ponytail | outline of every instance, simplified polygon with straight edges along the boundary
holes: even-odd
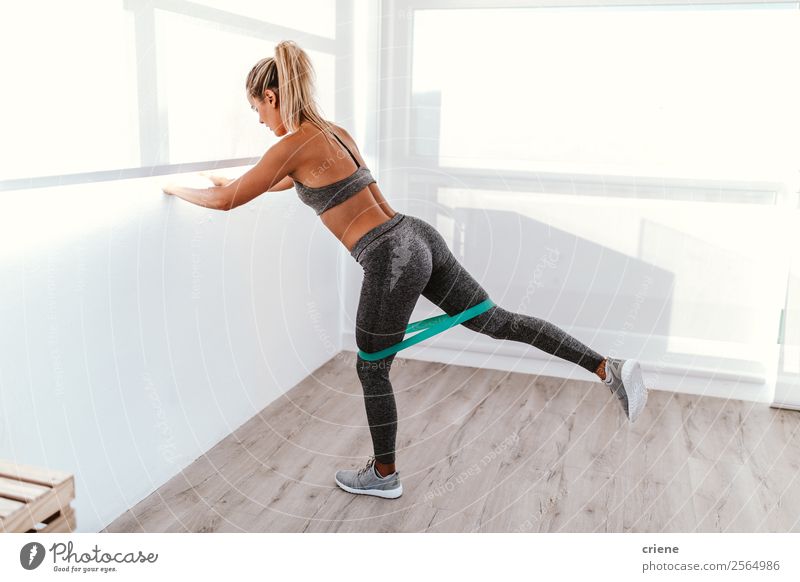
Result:
[[[262,102],[266,88],[274,91],[278,97],[280,114],[284,127],[290,132],[295,132],[303,121],[312,122],[325,132],[330,132],[333,125],[322,117],[315,100],[315,72],[310,59],[304,50],[292,40],[280,41],[276,46],[274,57],[268,57],[261,60],[253,67],[247,77],[246,88],[249,96]]]

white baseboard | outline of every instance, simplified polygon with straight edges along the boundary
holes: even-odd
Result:
[[[771,408],[782,409],[800,411],[800,404],[776,401],[771,403]]]

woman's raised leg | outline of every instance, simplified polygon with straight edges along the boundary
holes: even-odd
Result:
[[[503,339],[521,342],[534,346],[545,352],[579,365],[591,373],[600,375],[604,357],[550,322],[533,316],[511,312],[497,305],[484,312],[460,324],[470,329],[497,339]],[[439,233],[432,226],[428,226],[431,249],[434,256],[440,259],[435,262],[431,276],[423,292],[424,296],[451,316],[459,313],[490,297],[485,290],[460,263],[452,253]]]

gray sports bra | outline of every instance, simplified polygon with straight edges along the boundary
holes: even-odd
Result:
[[[370,183],[376,182],[367,166],[361,167],[358,161],[349,149],[335,133],[331,132],[348,152],[358,167],[354,173],[347,177],[328,185],[316,188],[306,186],[298,181],[293,179],[297,193],[301,201],[312,208],[318,215],[350,198],[359,192]]]

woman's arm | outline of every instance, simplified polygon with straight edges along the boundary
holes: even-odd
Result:
[[[206,177],[213,182],[214,185],[222,187],[226,186],[236,179],[234,178],[228,178],[220,175],[212,174],[205,172],[199,172],[199,174]],[[286,176],[277,184],[268,190],[270,192],[286,190],[294,186],[294,181],[290,176]]]
[[[289,161],[295,152],[291,141],[284,139],[270,147],[255,166],[236,179],[230,181],[223,185],[203,189],[186,187],[171,183],[162,188],[165,193],[176,195],[192,203],[217,210],[228,211],[246,203],[265,192],[280,188],[294,168]]]
[[[274,186],[267,191],[271,191],[270,192],[287,190],[294,186],[294,180],[289,176],[287,176],[284,178]]]
[[[209,209],[222,210],[222,201],[220,194],[222,187],[216,186],[203,189],[183,186],[176,183],[171,183],[162,187],[162,191],[166,194],[169,194],[177,196],[192,203]]]
[[[224,201],[220,196],[224,189],[223,188],[235,180],[219,176],[207,176],[215,185],[214,187],[203,189],[188,187],[173,183],[163,187],[164,193],[175,195],[185,200],[204,207],[217,210],[227,210],[228,208]],[[285,190],[293,187],[294,183],[293,179],[287,176],[267,191],[269,192]]]

